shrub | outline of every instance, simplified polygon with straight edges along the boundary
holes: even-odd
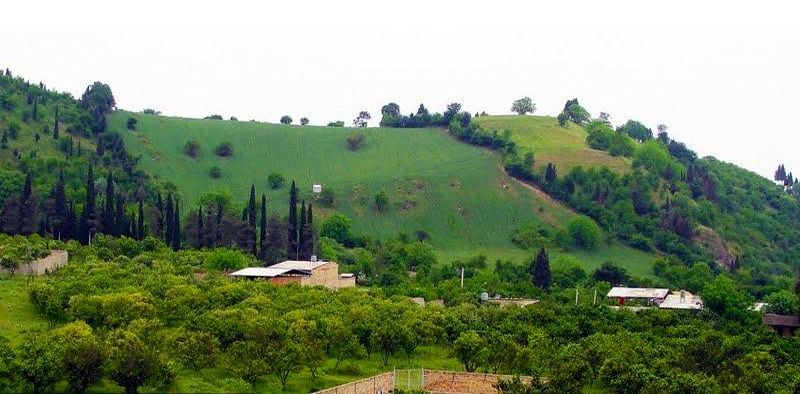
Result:
[[[547,236],[547,231],[534,224],[532,224],[517,229],[512,236],[512,242],[521,249],[532,250],[544,247],[548,247],[550,242]]]
[[[355,132],[347,137],[347,144],[349,149],[353,151],[360,149],[365,139],[364,133],[360,132]]]
[[[591,219],[585,216],[581,216],[569,223],[567,229],[570,239],[572,245],[578,248],[589,250],[595,249],[599,244],[601,236],[601,231],[595,222]]]
[[[344,121],[336,121],[332,122],[330,122],[326,125],[329,127],[344,127]]]
[[[280,174],[273,172],[268,175],[268,183],[271,189],[277,189],[281,188],[284,184],[285,182],[285,178]]]
[[[135,130],[137,122],[138,122],[135,118],[131,117],[129,117],[126,122],[126,125],[127,129],[131,130]]]
[[[233,155],[233,150],[232,145],[231,143],[226,141],[221,143],[216,147],[215,151],[218,156],[223,157],[228,157]]]
[[[374,201],[375,205],[375,209],[380,212],[384,212],[388,209],[389,201],[387,193],[384,191],[380,191],[380,192],[376,194]]]
[[[327,237],[333,239],[342,244],[346,244],[350,241],[351,235],[351,220],[346,216],[339,213],[335,213],[325,221],[320,230],[320,237]]]
[[[206,259],[206,265],[210,268],[223,271],[229,271],[244,268],[250,264],[250,259],[243,253],[237,250],[219,248],[221,249],[216,249],[210,253]]]
[[[8,137],[15,140],[18,138],[19,133],[20,129],[20,125],[16,122],[12,121],[7,124]]]
[[[216,179],[220,178],[222,174],[221,171],[220,167],[216,166],[213,166],[209,171],[209,176],[212,178]]]
[[[327,187],[322,190],[319,196],[318,201],[320,205],[324,207],[329,208],[333,206],[335,201],[335,193],[333,188]]]
[[[609,261],[605,261],[601,266],[593,272],[593,280],[600,282],[607,282],[612,285],[625,284],[629,279],[627,272],[624,268],[620,267]]]
[[[192,140],[191,141],[187,141],[184,146],[184,153],[189,156],[193,158],[196,158],[199,152],[200,146],[198,141]]]
[[[779,292],[771,294],[765,298],[765,301],[768,305],[765,311],[768,313],[772,313],[782,315],[793,315],[797,314],[798,308],[798,299],[792,292],[784,290]]]

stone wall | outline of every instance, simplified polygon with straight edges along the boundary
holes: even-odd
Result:
[[[35,275],[41,275],[47,272],[52,272],[68,263],[68,252],[63,250],[53,250],[50,255],[34,262],[30,264],[23,264],[14,272],[22,274],[28,274],[32,273]]]
[[[389,372],[380,375],[334,387],[317,392],[314,394],[384,394],[393,393],[395,386],[395,377],[393,372]]]

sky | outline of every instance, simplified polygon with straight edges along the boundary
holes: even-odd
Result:
[[[212,114],[275,122],[283,115],[309,118],[314,125],[341,119],[349,124],[361,109],[372,113],[376,125],[382,104],[397,102],[405,114],[415,111],[420,102],[433,111],[443,111],[448,102],[460,102],[466,111],[507,114],[514,99],[529,95],[537,105],[536,114],[557,116],[567,99],[575,98],[594,115],[607,111],[616,125],[635,118],[655,130],[657,123],[669,125],[669,134],[704,156],[710,155],[770,177],[779,163],[800,174],[799,138],[793,116],[800,104],[800,6],[790,1],[505,1],[285,1],[280,3],[251,1],[26,1],[4,4],[0,36],[0,65],[35,82],[79,96],[88,84],[98,80],[110,84],[119,108],[137,111],[151,107],[171,116],[200,117]]]

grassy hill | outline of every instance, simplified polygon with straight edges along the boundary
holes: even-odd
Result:
[[[184,200],[184,212],[195,204],[203,193],[211,191],[228,191],[237,202],[245,203],[251,184],[255,184],[259,194],[265,191],[271,209],[285,214],[288,187],[272,191],[267,185],[267,176],[273,172],[281,173],[289,182],[294,178],[306,198],[311,198],[311,186],[316,182],[335,191],[334,209],[353,217],[354,230],[378,238],[394,237],[401,232],[412,234],[420,229],[430,234],[432,243],[446,259],[483,253],[492,258],[530,259],[530,252],[516,249],[510,241],[513,231],[520,226],[535,223],[553,229],[564,225],[576,214],[543,195],[520,185],[500,170],[500,157],[489,151],[458,143],[443,131],[434,129],[402,129],[368,128],[363,130],[366,136],[364,147],[357,151],[348,151],[345,139],[354,129],[308,126],[295,126],[248,122],[175,118],[118,111],[110,119],[110,129],[121,132],[130,153],[141,156],[140,167],[163,181],[174,183]],[[649,275],[653,256],[617,244],[605,245],[595,252],[577,254],[589,269],[609,259],[625,265],[636,275]],[[374,195],[383,189],[389,194],[390,210],[380,214],[373,206]],[[215,147],[225,141],[232,142],[234,155],[227,159],[214,154]],[[184,144],[192,139],[200,143],[200,152],[195,159],[183,153]],[[136,131],[127,131],[124,124],[130,115],[138,119]],[[219,180],[209,177],[209,171],[214,165],[223,171]],[[315,206],[316,215],[328,215],[332,210]]]
[[[556,118],[544,116],[527,116],[509,115],[507,116],[484,116],[473,119],[476,123],[486,130],[510,130],[513,138],[522,151],[532,150],[535,155],[535,168],[540,168],[550,163],[555,164],[560,173],[565,174],[572,168],[577,166],[590,167],[606,166],[615,171],[624,172],[631,168],[631,160],[621,157],[614,157],[605,152],[589,148],[585,141],[587,134],[583,128],[570,122],[566,128],[560,127]]]

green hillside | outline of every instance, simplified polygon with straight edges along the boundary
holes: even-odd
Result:
[[[592,149],[585,143],[587,134],[582,127],[570,122],[566,128],[559,126],[556,118],[545,116],[527,116],[510,115],[506,116],[483,116],[473,119],[478,125],[487,130],[510,130],[513,138],[522,151],[530,150],[534,152],[536,161],[535,168],[540,168],[548,163],[553,163],[562,174],[577,166],[592,167],[606,166],[615,171],[624,172],[631,168],[631,160],[621,157],[614,157],[603,151]]]
[[[245,202],[251,184],[255,184],[258,193],[266,192],[272,208],[284,214],[288,188],[269,190],[266,177],[273,172],[281,173],[288,181],[295,179],[307,198],[311,198],[311,184],[318,183],[335,191],[334,209],[352,217],[355,231],[377,238],[388,238],[403,232],[412,234],[420,229],[429,233],[433,244],[444,258],[463,257],[481,253],[493,258],[529,259],[530,252],[516,249],[510,241],[513,231],[520,226],[535,223],[553,229],[565,225],[576,214],[541,194],[520,185],[500,170],[500,158],[492,152],[457,142],[443,131],[432,129],[402,129],[368,128],[363,130],[366,136],[365,146],[357,151],[348,151],[345,139],[355,129],[176,118],[117,111],[111,118],[109,129],[121,132],[131,154],[141,155],[140,168],[175,186],[190,208],[204,192],[228,191],[236,202]],[[617,244],[577,256],[590,268],[610,259],[626,265],[633,274],[649,276],[653,256]],[[387,191],[391,206],[388,212],[378,213],[373,208],[374,195],[381,190]],[[223,158],[214,154],[215,147],[226,140],[233,144],[234,157]],[[191,139],[200,142],[200,152],[195,159],[183,153],[184,144]],[[139,120],[135,131],[126,131],[125,122],[131,115]],[[223,171],[219,180],[209,177],[209,169],[215,166]],[[323,216],[332,211],[316,207]]]

